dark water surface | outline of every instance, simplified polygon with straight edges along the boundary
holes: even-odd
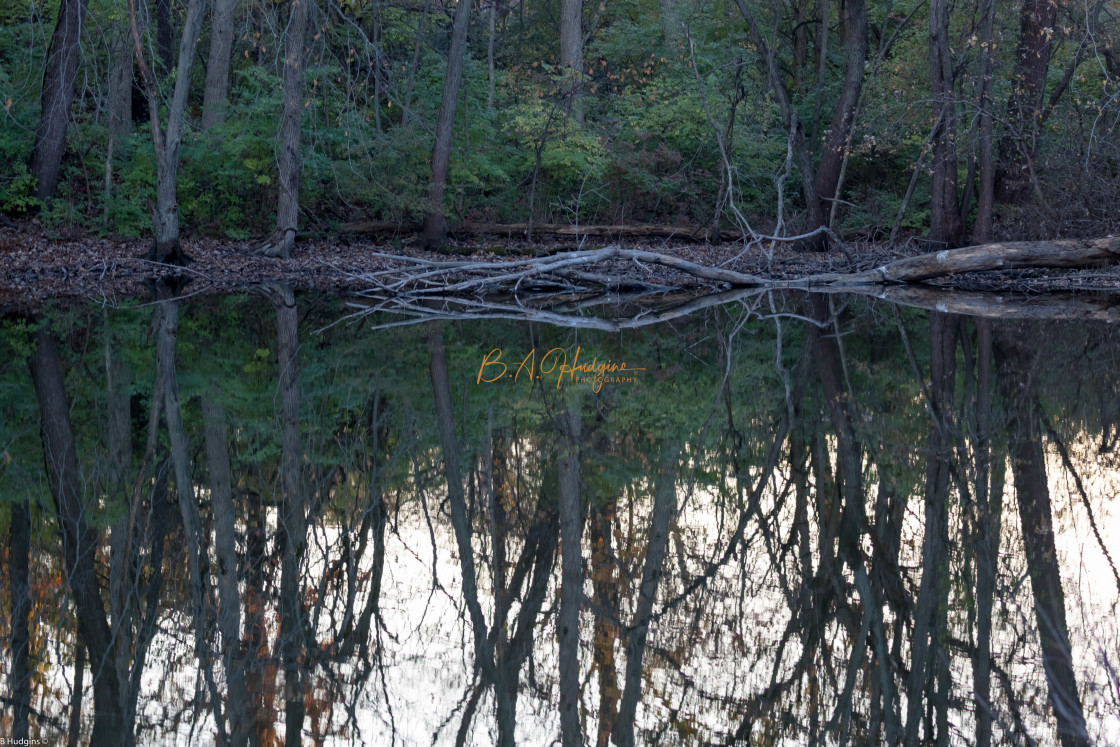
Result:
[[[185,300],[114,309],[90,306],[0,324],[0,533],[4,650],[2,735],[73,744],[656,745],[761,744],[1120,744],[1120,470],[1120,335],[1115,324],[989,320],[902,308],[884,302],[797,294],[711,308],[663,324],[614,333],[508,321],[445,321],[374,329],[399,317],[333,324],[348,312],[342,302],[274,289],[263,295]]]

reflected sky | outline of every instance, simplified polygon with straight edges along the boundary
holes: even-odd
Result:
[[[5,700],[0,732],[63,744],[619,744],[1111,744],[1120,741],[1120,515],[1120,368],[1115,324],[994,320],[900,307],[869,299],[793,294],[702,309],[664,323],[611,332],[505,320],[435,321],[396,327],[387,315],[346,323],[344,299],[295,296],[278,286],[244,297],[175,299],[171,293],[133,308],[80,307],[0,324],[0,481]]]

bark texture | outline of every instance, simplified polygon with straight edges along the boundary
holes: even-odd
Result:
[[[566,107],[576,121],[582,123],[583,117],[581,94],[581,82],[583,67],[583,32],[582,28],[583,0],[561,0],[560,15],[560,61],[565,80]]]
[[[949,0],[930,0],[929,34],[930,76],[934,120],[939,123],[932,140],[930,230],[930,239],[950,249],[962,244],[962,230],[957,199],[956,121],[953,62],[949,39]]]
[[[78,65],[81,55],[80,43],[82,27],[87,7],[87,0],[62,0],[58,7],[58,17],[48,50],[41,95],[41,111],[31,158],[31,170],[36,179],[35,197],[44,202],[54,197],[57,187],[59,171],[66,144],[66,137]]]
[[[447,222],[443,210],[443,202],[449,165],[452,136],[462,74],[462,68],[467,42],[472,0],[460,0],[454,18],[440,107],[437,119],[431,162],[431,179],[427,192],[427,212],[424,219],[422,241],[426,247],[437,247],[446,242]]]
[[[211,36],[204,91],[201,125],[204,130],[210,129],[224,122],[228,105],[228,93],[230,58],[233,40],[235,0],[214,0],[212,11]]]
[[[285,42],[284,66],[282,78],[283,102],[280,133],[280,148],[277,162],[279,189],[276,230],[258,249],[257,253],[266,256],[288,258],[294,243],[298,224],[299,194],[301,119],[303,108],[303,49],[312,0],[292,0],[290,17]]]
[[[134,51],[146,92],[157,168],[156,203],[153,213],[153,247],[150,258],[158,262],[181,263],[186,260],[180,249],[178,210],[176,192],[179,152],[190,86],[190,76],[206,0],[189,0],[185,15],[174,88],[169,108],[167,126],[163,127],[160,120],[160,102],[155,78],[146,60],[137,17],[136,0],[128,0]]]
[[[996,189],[1000,200],[1013,203],[1025,201],[1030,193],[1030,172],[1033,168],[1037,128],[1043,114],[1042,107],[1053,48],[1052,40],[1058,12],[1058,3],[1054,0],[1023,0],[1020,12],[1020,31],[1016,46],[1016,60],[1012,80],[1014,86],[1008,104],[1008,119],[1010,127],[1000,144],[1001,167]]]

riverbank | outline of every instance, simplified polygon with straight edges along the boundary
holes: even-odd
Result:
[[[372,283],[363,276],[381,271],[394,263],[386,255],[420,261],[445,262],[450,259],[477,262],[503,262],[521,256],[531,257],[579,248],[572,240],[527,243],[513,239],[486,237],[451,244],[445,252],[422,251],[406,241],[369,241],[347,236],[298,243],[290,259],[270,259],[250,254],[251,242],[234,242],[207,238],[183,241],[183,248],[194,261],[185,267],[163,265],[144,259],[148,242],[136,239],[86,238],[63,240],[47,236],[34,222],[25,221],[12,228],[0,229],[0,311],[33,311],[51,300],[91,300],[114,304],[149,295],[152,279],[178,277],[187,279],[185,292],[195,294],[236,292],[264,282],[281,282],[303,291],[345,292],[369,289]],[[797,252],[789,245],[776,245],[771,255],[768,244],[744,250],[742,243],[718,245],[629,239],[622,246],[680,258],[692,263],[777,280],[790,280],[828,273],[860,272],[895,260],[924,253],[915,242],[892,248],[869,244],[850,245],[853,262],[840,252],[822,253]],[[1120,266],[1084,269],[1031,269],[958,275],[927,283],[936,287],[978,291],[1037,293],[1080,291],[1120,293]],[[698,291],[712,285],[671,269],[628,260],[611,267],[649,284]],[[607,242],[587,243],[582,248],[593,249]]]

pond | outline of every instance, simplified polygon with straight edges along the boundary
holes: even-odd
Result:
[[[5,698],[0,732],[49,744],[599,745],[840,744],[1116,744],[1120,739],[1120,334],[1115,323],[970,317],[845,295],[766,294],[616,330],[564,327],[517,319],[440,320],[372,314],[350,319],[350,301],[272,288],[254,294],[59,308],[41,316],[4,319],[0,332],[0,446]],[[582,310],[589,320],[624,309]]]

